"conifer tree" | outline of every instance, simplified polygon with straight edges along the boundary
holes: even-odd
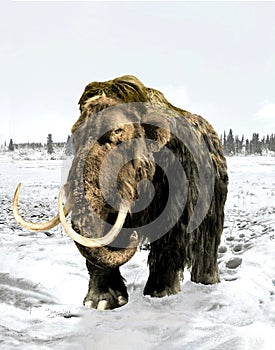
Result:
[[[226,143],[227,145],[226,150],[228,155],[232,155],[235,154],[235,149],[233,133],[232,128],[231,130],[230,128],[229,133],[227,137]]]
[[[14,146],[13,141],[14,140],[10,139],[10,142],[8,147],[9,151],[14,151],[15,147]]]
[[[48,154],[50,154],[54,153],[53,146],[52,134],[48,134],[47,141],[47,150]]]
[[[71,137],[69,134],[68,136],[65,148],[65,153],[68,157],[69,156],[73,155],[73,149]]]
[[[250,144],[249,139],[246,139],[245,148],[245,150],[246,154],[250,154]]]
[[[227,150],[227,145],[226,141],[227,137],[226,138],[226,133],[224,130],[223,143],[223,148],[226,154]]]

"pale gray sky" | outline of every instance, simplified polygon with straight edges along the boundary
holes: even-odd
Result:
[[[73,2],[69,1],[55,2],[50,1],[38,2],[1,2],[0,27],[1,78],[0,87],[0,116],[1,122],[0,143],[11,138],[16,142],[33,141],[46,141],[47,133],[53,133],[53,141],[65,141],[72,125],[79,115],[78,100],[86,84],[92,81],[111,79],[124,74],[135,74],[145,85],[161,89],[169,100],[180,107],[202,115],[214,126],[219,134],[232,128],[235,134],[250,136],[255,131],[263,134],[275,132],[275,2]]]

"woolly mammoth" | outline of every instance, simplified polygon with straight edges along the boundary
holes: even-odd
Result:
[[[80,99],[80,116],[72,128],[72,136],[74,151],[72,163],[64,189],[66,200],[63,207],[62,190],[59,195],[58,208],[59,212],[54,219],[44,223],[31,223],[21,217],[17,207],[20,185],[15,193],[13,209],[17,222],[30,230],[41,231],[52,228],[61,222],[65,230],[74,241],[81,254],[86,258],[86,263],[90,278],[88,292],[84,300],[84,306],[100,309],[113,309],[128,303],[128,292],[119,268],[135,254],[138,244],[142,242],[149,243],[150,252],[148,257],[149,275],[143,294],[158,297],[179,293],[185,267],[191,268],[191,281],[206,284],[219,283],[219,274],[217,262],[217,252],[223,228],[224,206],[226,200],[228,180],[226,163],[218,136],[208,122],[201,117],[175,107],[168,102],[160,91],[145,87],[135,76],[125,76],[105,82],[93,82],[87,86]],[[65,220],[69,212],[71,216],[71,225]]]

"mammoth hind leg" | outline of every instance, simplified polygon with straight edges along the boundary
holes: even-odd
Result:
[[[174,247],[167,247],[167,242],[165,242],[163,238],[162,238],[157,241],[151,244],[151,248],[148,259],[149,271],[149,276],[146,285],[144,289],[144,295],[149,295],[153,297],[163,297],[165,296],[179,293],[181,289],[180,286],[182,279],[183,281],[184,260],[184,256],[179,256],[175,254]]]
[[[205,284],[214,284],[220,282],[218,262],[218,248],[220,243],[220,239],[223,231],[224,217],[224,207],[227,191],[227,182],[228,180],[227,175],[220,181],[215,183],[215,195],[213,198],[209,213],[205,218],[199,228],[194,231],[194,239],[192,249],[192,260],[191,279],[193,282]]]
[[[218,267],[217,256],[218,247],[220,242],[220,234],[211,234],[207,232],[201,232],[198,230],[196,234],[200,239],[196,239],[196,244],[193,248],[193,254],[191,274],[191,280],[196,283],[209,284],[214,284],[220,282],[219,269]]]
[[[206,248],[198,254],[193,258],[191,273],[191,280],[196,283],[209,284],[214,284],[220,282],[219,270],[217,260],[217,249],[213,247],[209,248],[211,249]]]
[[[128,295],[126,287],[123,278],[120,273],[119,268],[100,268],[94,265],[87,260],[86,263],[89,272],[90,278],[88,292],[83,302],[84,306],[100,310],[104,310],[117,308],[127,304],[128,300]]]

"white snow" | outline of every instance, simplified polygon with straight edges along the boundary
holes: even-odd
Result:
[[[221,276],[221,283],[209,286],[192,283],[186,270],[182,290],[178,295],[159,299],[144,297],[142,293],[148,274],[146,263],[147,251],[139,251],[121,270],[127,282],[130,299],[128,305],[115,310],[102,312],[84,308],[81,303],[87,291],[88,279],[84,260],[60,226],[46,233],[32,233],[19,227],[13,219],[11,208],[12,197],[18,181],[23,183],[20,198],[20,211],[31,220],[45,220],[57,213],[57,197],[63,175],[64,162],[59,160],[13,160],[0,154],[1,165],[0,172],[0,233],[1,237],[0,254],[0,349],[41,350],[71,350],[136,349],[233,350],[275,350],[275,157],[228,157],[230,184],[226,212],[225,228],[219,254],[219,264]]]

